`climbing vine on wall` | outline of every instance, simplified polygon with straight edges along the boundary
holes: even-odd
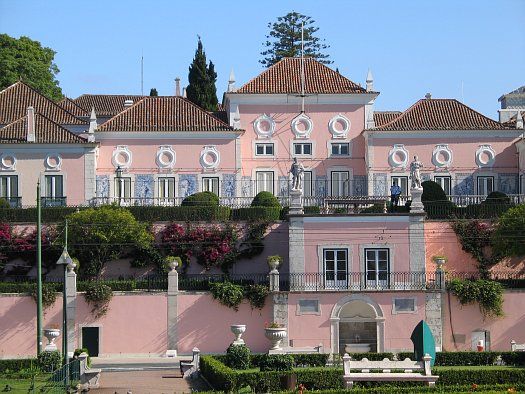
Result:
[[[480,310],[484,317],[500,317],[504,315],[503,310],[503,286],[497,282],[489,280],[472,280],[452,279],[447,286],[448,290],[458,298],[459,302],[463,305],[475,303],[478,302]]]

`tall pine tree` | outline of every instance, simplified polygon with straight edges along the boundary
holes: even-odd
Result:
[[[320,29],[315,26],[315,20],[308,16],[295,12],[291,12],[286,15],[277,18],[277,22],[267,24],[270,31],[266,37],[267,41],[263,44],[265,49],[261,54],[264,58],[258,61],[265,66],[269,67],[285,57],[299,57],[301,54],[301,26],[304,22],[304,53],[305,57],[312,57],[325,64],[331,64],[332,62],[327,54],[323,54],[322,50],[329,48],[324,39],[322,40],[314,35]]]
[[[207,63],[206,57],[200,37],[198,38],[198,46],[192,63],[189,68],[189,74],[188,78],[189,84],[186,91],[189,100],[203,108],[209,111],[216,111],[218,102],[215,83],[216,83],[217,75],[214,69],[214,64],[210,61],[208,66]]]

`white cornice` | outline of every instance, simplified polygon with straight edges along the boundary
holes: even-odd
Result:
[[[301,97],[297,94],[251,94],[229,93],[225,93],[226,100],[229,101],[230,105],[237,104],[266,105],[297,105],[301,104]],[[364,105],[372,103],[380,93],[360,93],[358,94],[312,94],[305,97],[305,105],[320,104],[347,104]]]
[[[96,141],[109,140],[135,139],[140,140],[152,140],[159,139],[157,140],[194,139],[236,139],[245,132],[241,130],[235,130],[237,131],[225,132],[180,132],[176,131],[170,132],[146,132],[142,131],[120,132],[96,132],[95,137]]]
[[[402,222],[409,223],[409,215],[408,215],[384,216],[386,215],[368,216],[362,216],[358,215],[352,216],[304,216],[303,219],[304,223],[371,223]]]
[[[70,144],[2,144],[2,148],[6,150],[17,151],[44,152],[48,153],[51,150],[56,151],[76,153],[94,150],[99,144],[93,143],[95,144],[84,144],[73,146]]]
[[[368,129],[363,130],[363,135],[372,136],[373,134],[374,139],[390,139],[402,136],[405,138],[426,138],[431,139],[457,137],[455,138],[468,137],[490,137],[494,138],[503,137],[512,137],[517,138],[522,134],[523,130],[504,129],[502,130],[440,130],[418,131],[380,131]]]

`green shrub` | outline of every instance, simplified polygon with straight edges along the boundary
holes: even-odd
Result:
[[[259,366],[261,372],[270,371],[288,371],[292,370],[294,364],[294,360],[292,355],[286,354],[269,354],[262,357]]]
[[[6,209],[10,209],[11,207],[10,203],[4,198],[0,198],[0,210]]]
[[[245,370],[250,368],[250,349],[245,345],[237,345],[231,344],[228,348],[226,352],[225,364],[229,367],[234,369],[241,370]]]
[[[525,242],[522,241],[525,239],[525,204],[521,204],[507,210],[505,213],[500,216],[496,229],[493,235],[494,251],[503,256],[521,256],[525,255]]]
[[[481,313],[485,316],[494,317],[499,317],[503,316],[503,286],[498,282],[490,280],[474,280],[452,279],[447,285],[447,289],[458,298],[459,302],[464,305],[478,302]]]
[[[40,369],[44,372],[52,372],[58,369],[62,365],[62,361],[61,354],[57,351],[47,352],[49,351],[44,351],[39,354],[37,358]]]
[[[436,355],[435,366],[487,366],[494,365],[500,353],[498,352],[437,352]]]
[[[37,216],[37,208],[13,208],[11,209],[0,209],[0,222],[36,222]],[[47,223],[62,222],[68,215],[73,213],[82,208],[70,207],[54,207],[52,208],[41,208],[42,223]]]
[[[224,221],[229,220],[231,213],[231,208],[224,206],[210,206],[132,206],[127,208],[137,220],[146,222],[165,221],[191,221]]]
[[[292,355],[294,360],[294,365],[295,367],[299,366],[304,367],[323,367],[328,363],[329,354],[315,353],[310,354],[296,354]]]
[[[392,361],[394,357],[394,353],[388,352],[378,353],[374,353],[370,352],[368,353],[349,353],[349,356],[353,358],[351,359],[358,360],[363,360],[361,359],[366,358],[370,361],[381,361],[385,358],[391,359]]]
[[[237,375],[234,370],[230,368],[212,356],[202,355],[200,358],[200,372],[215,390],[233,391],[237,389]]]
[[[82,353],[86,353],[88,355],[87,360],[87,366],[90,367],[91,365],[91,357],[89,356],[89,352],[87,348],[78,348],[74,350],[73,357],[76,358]]]
[[[505,193],[498,191],[493,191],[486,197],[485,201],[482,202],[482,204],[510,204],[510,199]]]
[[[181,203],[181,206],[195,206],[197,207],[208,206],[219,207],[219,197],[215,194],[211,192],[206,191],[204,192],[199,192],[186,197]]]
[[[440,367],[437,369],[433,369],[433,374],[438,374],[439,376],[438,385],[461,385],[467,382],[475,384],[484,384],[488,385],[501,384],[512,384],[525,382],[525,368],[503,368],[499,369],[481,368],[466,368]]]
[[[242,302],[244,295],[244,291],[242,286],[228,281],[220,282],[210,283],[210,290],[213,297],[215,299],[220,303],[224,305],[237,311],[239,306]]]
[[[239,208],[233,209],[231,212],[231,219],[237,221],[256,221],[260,220],[265,221],[275,221],[280,219],[280,213],[281,211],[279,207],[271,207],[251,206],[253,207]]]
[[[18,372],[22,370],[30,369],[38,366],[38,362],[36,358],[28,358],[26,359],[0,359],[0,373],[3,374],[9,372]]]
[[[92,306],[92,313],[98,318],[105,315],[109,308],[109,304],[113,295],[112,288],[102,282],[92,281],[87,284],[84,295],[86,302]]]
[[[449,201],[445,193],[440,185],[433,181],[430,180],[422,182],[423,192],[421,198],[426,213],[429,218],[447,218],[453,215],[455,205]]]
[[[294,370],[297,377],[297,385],[302,384],[309,390],[339,389],[344,387],[344,382],[342,378],[343,374],[343,370],[336,368],[303,368]]]
[[[276,207],[280,208],[281,206],[278,200],[272,193],[264,191],[262,191],[257,194],[254,198],[251,204],[252,207]]]
[[[267,285],[252,284],[254,285],[249,285],[245,287],[245,296],[249,302],[252,309],[263,309],[265,305],[266,299],[269,294],[269,289]]]
[[[384,211],[384,205],[382,204],[375,204],[371,206],[363,209],[359,212],[362,213],[383,213]],[[400,208],[402,207],[397,207]]]
[[[525,352],[521,351],[522,352],[501,352],[501,358],[503,362],[507,365],[512,366],[525,366]]]

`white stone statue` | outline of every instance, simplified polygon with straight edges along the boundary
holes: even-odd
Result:
[[[292,190],[298,190],[302,191],[303,187],[304,170],[304,166],[300,163],[297,162],[297,158],[294,158],[290,171],[290,172],[292,179]]]
[[[411,188],[414,189],[422,189],[422,185],[421,184],[422,182],[421,177],[420,170],[423,166],[423,164],[418,160],[418,156],[416,154],[413,161],[410,164],[410,170]]]

